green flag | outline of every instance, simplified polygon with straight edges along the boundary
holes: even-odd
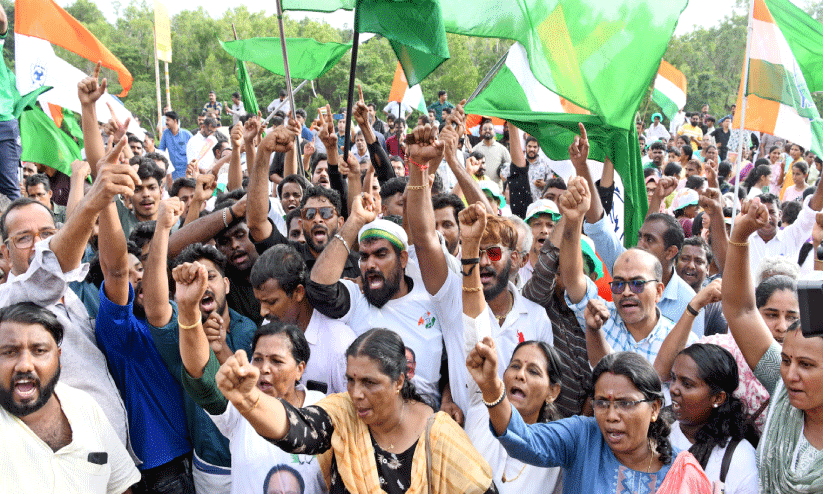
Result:
[[[442,17],[440,0],[282,0],[282,5],[285,10],[298,10],[331,12],[339,9],[356,10],[357,18],[355,22],[356,29],[362,33],[375,33],[383,36],[388,40],[403,68],[410,87],[418,84],[450,56]]]
[[[634,126],[634,115],[657,71],[680,14],[687,4],[687,0],[505,0],[454,0],[441,4],[446,31],[465,35],[514,39],[520,42],[527,52],[532,72],[542,85],[566,99],[601,116],[606,124],[628,130]]]
[[[67,175],[71,175],[71,162],[81,159],[80,149],[76,142],[64,132],[59,129],[51,118],[38,108],[30,106],[19,116],[19,122],[22,148],[21,155],[21,161],[27,161],[47,165]]]
[[[810,92],[823,91],[823,25],[814,19],[801,9],[788,0],[766,0],[765,3],[770,13],[783,35],[802,73]]]
[[[63,125],[70,137],[72,137],[78,144],[78,146],[82,148],[84,146],[84,142],[81,125],[77,121],[74,112],[68,108],[62,107],[63,121]]]
[[[241,99],[247,112],[252,115],[256,115],[259,111],[259,107],[249,75],[244,61],[236,60],[237,68],[237,77],[240,89]]]
[[[287,38],[286,45],[289,61],[290,74],[292,78],[313,80],[321,76],[334,66],[351,47],[351,43],[344,44],[331,42],[327,43],[321,43],[313,39],[293,38]],[[250,39],[224,42],[218,40],[225,51],[237,59],[254,63],[276,74],[285,76],[280,38],[252,38]]]
[[[627,247],[636,244],[638,231],[644,220],[648,207],[642,165],[634,127],[627,130],[608,125],[602,117],[594,115],[565,113],[559,97],[540,84],[530,70],[525,49],[517,43],[510,50],[506,62],[484,90],[465,107],[467,113],[499,117],[506,120],[538,139],[541,147],[548,157],[554,160],[565,160],[569,158],[568,147],[579,133],[578,122],[582,122],[586,127],[590,146],[590,159],[603,162],[607,156],[612,162],[623,183],[622,195],[624,203],[624,242]]]

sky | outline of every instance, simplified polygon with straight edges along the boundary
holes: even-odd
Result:
[[[703,27],[712,27],[732,12],[736,0],[690,0],[679,21],[675,34],[682,34],[691,31],[695,25]],[[212,17],[218,18],[227,10],[225,0],[197,0],[193,2],[186,2],[163,0],[172,16],[182,10],[191,9],[196,5],[202,6]],[[351,12],[340,11],[332,14],[293,12],[288,15],[297,18],[301,18],[307,15],[313,19],[324,20],[335,27],[341,28],[346,24],[351,27],[353,17]],[[269,0],[235,0],[232,5],[246,5],[251,12],[264,11],[268,14],[274,14],[274,3]],[[109,0],[92,0],[101,10],[109,21],[113,21],[116,17],[113,3]],[[64,6],[72,4],[75,0],[56,0],[59,5]],[[125,0],[121,4],[127,5],[129,1]],[[795,3],[800,3],[800,0],[791,0]]]

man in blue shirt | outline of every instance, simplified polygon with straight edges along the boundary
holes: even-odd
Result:
[[[128,417],[131,442],[136,455],[142,462],[139,466],[142,476],[138,489],[148,492],[194,492],[194,484],[185,462],[192,449],[189,438],[183,404],[183,390],[167,369],[153,341],[142,304],[142,268],[137,247],[129,252],[124,234],[114,203],[110,203],[100,214],[99,255],[104,281],[100,289],[100,303],[95,334],[98,345],[106,356],[112,376],[125,404]]]
[[[178,198],[170,198],[161,203],[154,236],[151,242],[143,281],[144,305],[153,340],[167,368],[178,381],[182,379],[183,365],[181,357],[177,305],[169,301],[167,265],[169,235],[172,228],[177,222],[183,207]],[[257,328],[256,324],[228,307],[226,296],[230,288],[229,280],[225,275],[226,257],[214,247],[201,244],[193,244],[184,249],[175,259],[174,265],[197,262],[205,265],[208,272],[208,287],[199,305],[203,328],[209,338],[211,349],[221,364],[239,348],[249,351],[254,333]],[[197,491],[219,494],[229,494],[231,489],[231,461],[228,441],[219,431],[203,408],[197,405],[187,394],[184,398],[184,406],[194,449],[192,473]]]
[[[186,147],[188,142],[192,135],[189,131],[180,127],[179,118],[178,114],[172,110],[165,113],[167,128],[163,131],[160,142],[157,146],[157,148],[168,152],[171,161],[175,169],[172,175],[173,180],[185,176],[188,163],[186,152]]]

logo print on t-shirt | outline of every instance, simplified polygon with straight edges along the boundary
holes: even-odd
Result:
[[[428,310],[425,315],[420,317],[418,321],[418,326],[423,325],[427,329],[432,327],[435,323],[436,319]]]

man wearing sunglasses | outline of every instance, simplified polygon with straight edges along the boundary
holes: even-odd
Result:
[[[272,151],[287,152],[293,145],[293,133],[287,132],[292,136],[290,143],[281,145],[273,133],[266,136],[259,147],[252,171],[249,177],[247,222],[251,238],[255,243],[258,252],[262,253],[270,247],[279,244],[288,244],[297,250],[306,263],[307,269],[311,271],[320,255],[338,233],[344,222],[342,215],[342,204],[339,193],[332,189],[315,185],[308,188],[303,195],[300,207],[300,217],[305,243],[290,240],[279,231],[268,216],[269,198],[268,161]],[[344,262],[342,276],[356,279],[360,274],[356,255],[349,253]]]
[[[684,242],[684,234],[679,222],[669,215],[658,213],[652,213],[647,216],[639,231],[637,248],[650,253],[660,261],[663,271],[661,279],[664,290],[658,303],[662,315],[674,321],[678,321],[695,294],[694,290],[675,273],[675,262]],[[577,174],[585,179],[589,186],[591,199],[590,207],[585,216],[584,232],[594,242],[597,253],[603,261],[607,269],[611,272],[618,256],[626,250],[621,240],[617,235],[609,218],[605,214],[597,188],[592,179],[587,163],[589,145],[585,128],[580,123],[581,135],[575,138],[574,152],[569,155]],[[699,338],[704,335],[705,317],[697,317],[691,329]]]
[[[598,294],[597,286],[584,274],[581,244],[581,227],[592,197],[588,184],[583,177],[575,177],[570,180],[567,192],[562,195],[558,205],[564,220],[562,241],[559,254],[561,280],[566,289],[566,303],[574,311],[581,326],[586,328],[589,359],[592,366],[596,365],[602,357],[611,352],[630,351],[641,355],[653,364],[665,338],[674,326],[674,322],[661,314],[657,306],[664,290],[661,280],[663,276],[663,268],[659,260],[651,253],[635,248],[624,251],[614,263],[611,286],[613,302],[604,301]],[[689,344],[697,340],[696,335],[689,333]]]

